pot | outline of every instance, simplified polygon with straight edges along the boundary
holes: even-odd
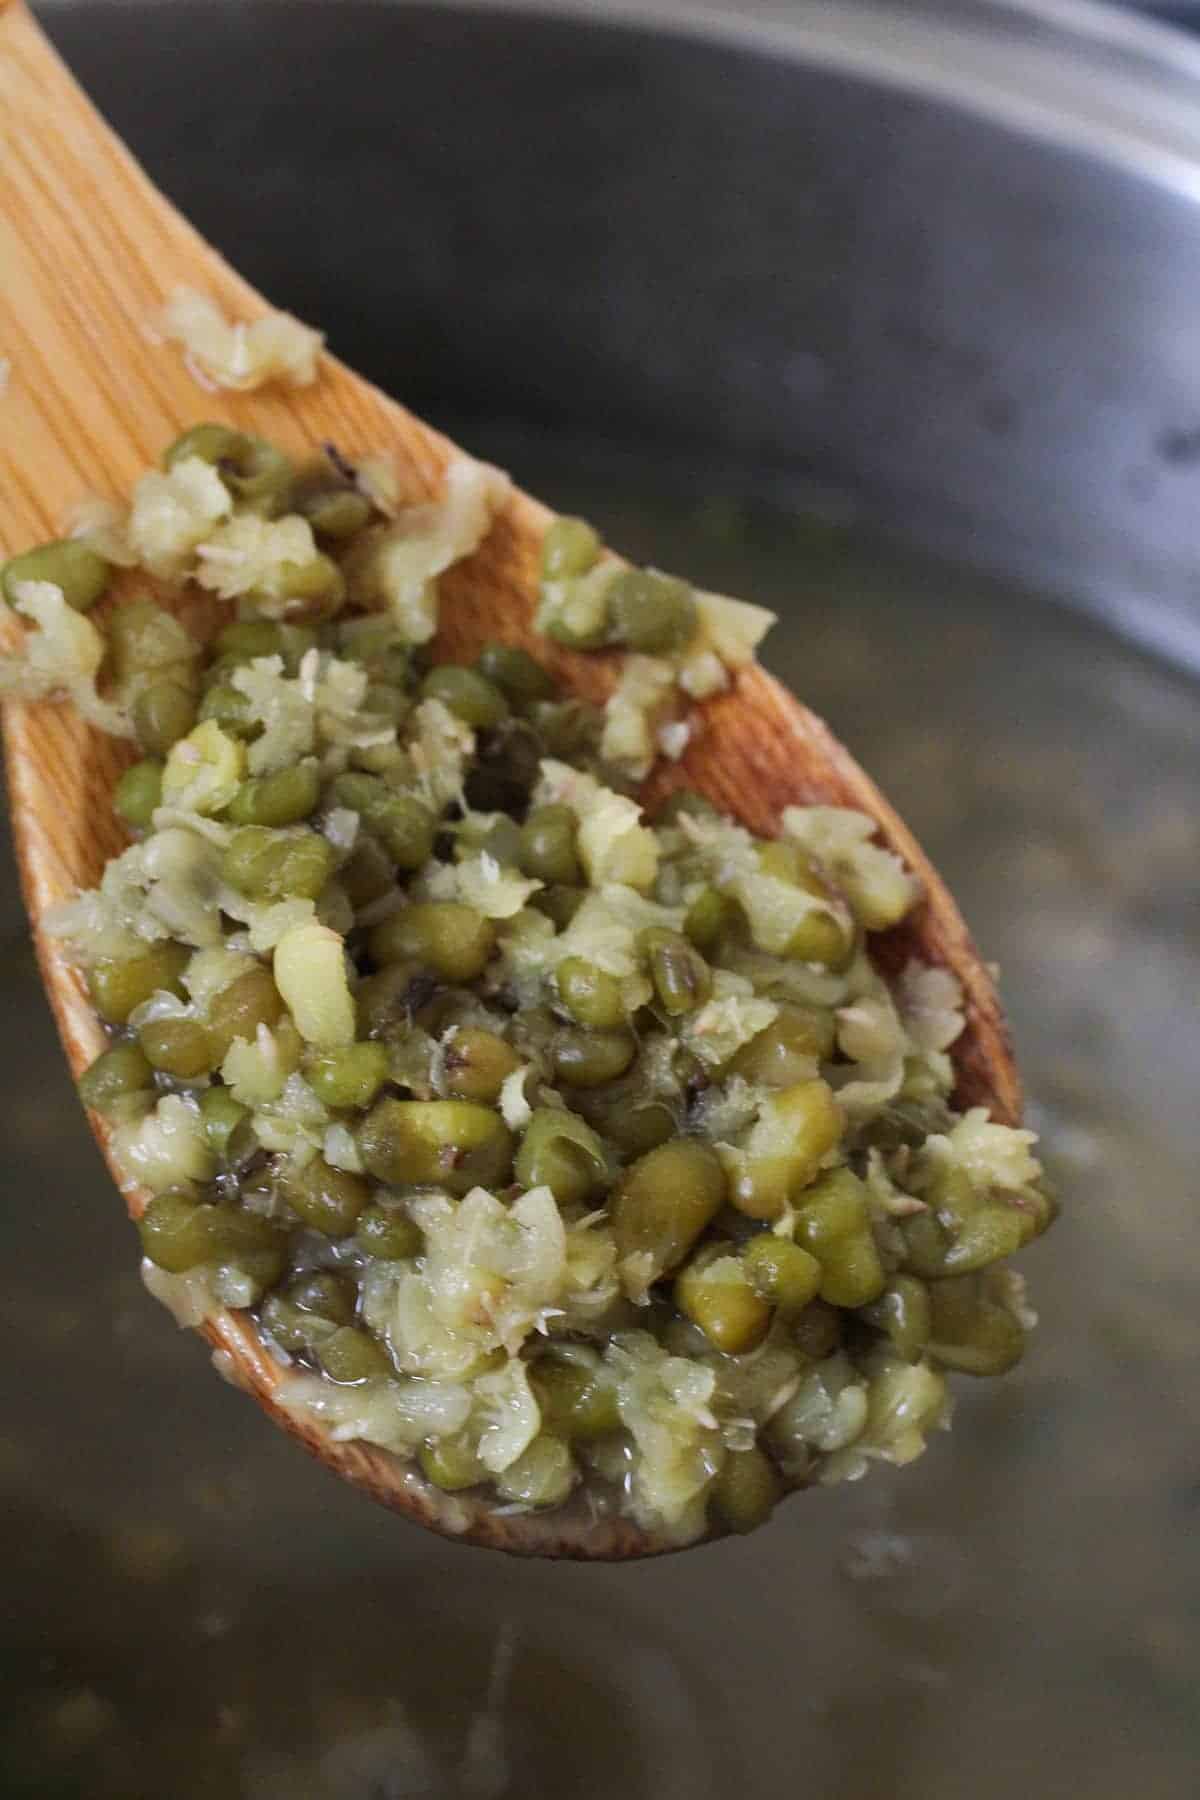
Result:
[[[981,942],[1001,961],[1037,1124],[1064,1196],[1063,1222],[1023,1259],[1043,1322],[1024,1367],[1001,1382],[961,1387],[954,1429],[913,1468],[794,1498],[758,1536],[632,1569],[523,1565],[445,1545],[366,1505],[277,1436],[139,1289],[135,1246],[62,1070],[9,870],[3,896],[0,1036],[8,1162],[0,1305],[10,1331],[0,1443],[9,1517],[0,1788],[15,1795],[348,1800],[387,1795],[744,1800],[998,1800],[1011,1794],[1179,1800],[1195,1791],[1200,1606],[1195,1135],[1200,621],[1200,50],[1186,37],[1095,5],[821,1],[736,19],[666,7],[392,5],[388,0],[82,0],[43,7],[44,21],[98,102],[183,210],[275,301],[324,326],[335,350],[555,505],[588,513],[617,546],[779,611],[768,659],[874,769],[956,887]]]

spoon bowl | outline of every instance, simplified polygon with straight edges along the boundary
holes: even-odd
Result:
[[[0,548],[5,554],[60,534],[65,513],[85,492],[125,493],[163,447],[201,416],[218,417],[301,458],[330,441],[351,457],[385,449],[395,462],[402,494],[412,503],[437,495],[454,445],[330,355],[323,355],[312,387],[204,395],[176,350],[154,342],[151,325],[175,289],[196,288],[236,319],[257,316],[267,305],[165,201],[88,103],[20,0],[0,1],[0,273],[5,299],[3,352],[11,367],[0,403]],[[912,955],[952,971],[964,988],[966,1027],[953,1051],[959,1107],[984,1105],[1000,1123],[1020,1121],[1020,1086],[994,984],[947,889],[898,815],[827,728],[765,672],[753,666],[700,708],[701,724],[679,765],[651,774],[643,796],[651,804],[682,780],[758,833],[773,832],[786,805],[821,803],[860,808],[924,883],[925,899],[912,918],[874,944],[881,968],[900,968]],[[72,1071],[77,1076],[106,1042],[78,972],[39,924],[52,905],[93,884],[126,841],[111,806],[111,791],[131,753],[95,731],[64,705],[6,705],[4,731],[15,841],[40,967]],[[582,1496],[549,1516],[505,1514],[478,1500],[443,1494],[389,1454],[358,1442],[335,1442],[319,1424],[299,1421],[285,1403],[288,1378],[242,1315],[218,1310],[202,1326],[218,1367],[328,1466],[384,1504],[439,1532],[510,1552],[595,1559],[632,1558],[671,1548],[625,1519],[594,1518]],[[470,659],[489,638],[531,646],[541,539],[552,514],[516,488],[478,552],[443,578],[439,653],[446,660]],[[602,702],[618,679],[619,654],[582,657],[538,641],[538,652],[567,688]],[[147,1197],[123,1182],[108,1158],[131,1214],[138,1217]],[[109,1157],[106,1129],[94,1120],[101,1150]]]

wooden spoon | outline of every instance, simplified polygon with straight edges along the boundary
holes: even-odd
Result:
[[[64,511],[87,492],[122,496],[175,436],[199,418],[216,416],[302,456],[330,439],[351,457],[385,447],[395,458],[405,493],[416,500],[437,494],[452,444],[328,355],[314,387],[203,395],[176,350],[153,344],[146,328],[179,285],[201,290],[233,317],[256,316],[266,304],[163,199],[88,103],[19,0],[0,0],[0,351],[12,366],[0,404],[0,542],[7,554],[61,533]],[[965,991],[967,1025],[954,1051],[958,1105],[984,1105],[1003,1123],[1019,1121],[1020,1088],[994,986],[944,885],[905,825],[826,727],[761,670],[752,667],[703,708],[703,722],[678,771],[650,779],[648,797],[683,779],[758,832],[771,832],[785,804],[823,802],[859,807],[877,819],[881,836],[921,876],[927,897],[913,919],[879,942],[879,962],[893,970],[913,954],[954,971]],[[17,853],[41,969],[73,1074],[77,1076],[105,1044],[78,973],[39,925],[49,906],[92,884],[126,841],[109,800],[130,749],[89,729],[67,705],[8,705],[4,727]],[[444,1495],[387,1454],[360,1443],[334,1443],[318,1423],[302,1423],[280,1403],[288,1379],[241,1314],[218,1312],[203,1327],[219,1365],[329,1467],[379,1500],[434,1530],[510,1551],[548,1556],[624,1559],[666,1548],[626,1519],[593,1520],[582,1499],[551,1517],[499,1516],[477,1501]],[[440,650],[449,658],[471,658],[489,637],[529,644],[541,537],[550,516],[539,502],[517,491],[479,552],[444,580]],[[612,689],[618,657],[554,656],[557,673],[575,691],[599,701]],[[135,1218],[147,1197],[123,1189]]]

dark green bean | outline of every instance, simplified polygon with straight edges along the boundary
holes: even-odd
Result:
[[[531,813],[521,831],[520,866],[525,874],[547,883],[573,885],[581,881],[581,868],[576,849],[577,820],[570,808],[558,804],[544,806]]]
[[[506,696],[510,703],[516,706],[553,698],[557,691],[557,684],[544,667],[525,651],[517,647],[488,642],[481,650],[478,661],[479,672]]]
[[[422,698],[439,700],[447,709],[473,728],[480,729],[498,726],[509,714],[508,702],[500,689],[478,671],[457,665],[441,665],[430,671],[424,678],[421,688]]]
[[[147,755],[165,756],[172,746],[191,731],[197,720],[197,703],[195,695],[189,687],[175,680],[161,680],[144,687],[134,701],[132,709],[133,723],[140,747]]]
[[[337,857],[331,845],[316,832],[298,827],[284,832],[252,824],[239,829],[224,852],[222,870],[230,885],[253,900],[273,901],[294,898],[317,899],[334,869]]]
[[[364,1330],[344,1325],[317,1346],[317,1354],[325,1375],[338,1384],[357,1384],[366,1380],[389,1376],[394,1372],[390,1359],[381,1345]]]
[[[283,1193],[289,1204],[310,1227],[330,1237],[345,1237],[353,1230],[370,1197],[370,1185],[360,1176],[334,1167],[318,1156],[309,1161],[302,1169],[289,1168],[283,1178]]]
[[[463,1195],[476,1185],[495,1189],[507,1179],[512,1163],[512,1136],[501,1118],[491,1108],[463,1101],[404,1101],[386,1098],[377,1102],[358,1130],[359,1150],[367,1170],[379,1180],[396,1185],[436,1184]]]
[[[430,968],[447,981],[467,982],[481,974],[495,948],[496,932],[490,921],[470,907],[455,901],[417,902],[392,915],[371,931],[368,941],[369,952],[376,963],[411,961]]]
[[[678,1017],[696,1010],[709,999],[712,989],[711,971],[700,952],[682,934],[660,927],[652,927],[640,932],[638,948],[648,967],[659,1005],[669,1017]]]
[[[186,458],[198,458],[214,467],[224,484],[244,508],[271,517],[286,510],[293,478],[293,469],[287,457],[266,440],[242,434],[218,423],[203,423],[191,428],[169,446],[163,457],[163,464],[168,470]]]
[[[608,611],[613,639],[635,651],[650,654],[664,654],[682,650],[695,634],[698,617],[692,591],[686,582],[652,569],[631,569],[619,575],[608,591]]]
[[[139,1044],[125,1043],[101,1053],[80,1076],[78,1086],[81,1099],[86,1106],[103,1114],[118,1112],[122,1104],[132,1096],[154,1088],[153,1070]]]
[[[386,1048],[378,1042],[360,1041],[346,1047],[313,1055],[306,1064],[305,1077],[315,1093],[327,1106],[343,1108],[367,1108],[387,1078],[389,1063]]]
[[[346,772],[332,783],[332,803],[359,813],[365,829],[378,839],[394,862],[403,870],[412,871],[421,867],[432,854],[436,822],[430,810],[412,796],[396,792],[378,776],[365,773]]]
[[[106,592],[111,576],[111,567],[102,557],[83,542],[75,539],[65,539],[47,543],[9,559],[0,569],[0,585],[8,602],[15,606],[17,584],[25,582],[48,582],[59,588],[68,605],[78,612],[87,612]]]
[[[456,1097],[481,1102],[496,1102],[504,1081],[520,1066],[520,1056],[501,1036],[479,1027],[463,1026],[454,1029],[445,1040],[442,1069],[446,1092]]]
[[[210,1085],[200,1096],[199,1104],[209,1145],[220,1161],[228,1162],[231,1155],[231,1139],[249,1116],[249,1109],[235,1099],[228,1089],[221,1085]]]
[[[643,1256],[652,1281],[677,1268],[727,1199],[726,1174],[713,1148],[694,1139],[677,1139],[650,1151],[627,1170],[614,1193],[610,1207],[611,1222],[620,1257]]]
[[[139,1041],[144,1054],[153,1068],[178,1080],[192,1080],[209,1073],[216,1065],[215,1046],[205,1026],[197,1020],[167,1016],[146,1023],[139,1030]]]
[[[625,1028],[606,1030],[588,1030],[565,1026],[556,1034],[551,1047],[554,1074],[557,1081],[573,1089],[598,1087],[622,1075],[633,1061],[637,1046],[633,1032]]]
[[[214,996],[207,1007],[207,1026],[216,1061],[223,1061],[235,1039],[255,1040],[259,1024],[273,1030],[284,1013],[284,1005],[270,971],[261,964],[246,971]]]
[[[129,825],[138,830],[147,830],[151,825],[153,813],[161,803],[163,764],[160,759],[146,758],[132,765],[124,771],[117,784],[114,794],[114,805]]]
[[[602,1030],[611,1030],[623,1025],[627,1017],[619,980],[580,957],[567,957],[559,964],[556,973],[556,985],[563,1005],[580,1025]]]
[[[607,1165],[600,1141],[584,1121],[564,1107],[536,1108],[525,1129],[514,1165],[514,1177],[525,1190],[548,1185],[559,1203],[565,1205],[582,1202],[601,1188],[607,1178]]]
[[[309,816],[319,800],[320,782],[315,762],[304,761],[263,776],[252,778],[242,783],[226,810],[226,817],[235,824],[282,827],[297,823]]]
[[[358,1219],[355,1233],[357,1244],[370,1256],[384,1260],[398,1260],[410,1258],[419,1254],[422,1246],[422,1235],[415,1222],[397,1207],[377,1202],[367,1206]]]
[[[543,539],[542,550],[542,570],[545,578],[555,580],[574,577],[586,573],[594,564],[599,554],[600,542],[598,535],[586,521],[576,517],[560,516],[549,527]]]
[[[183,997],[181,977],[192,953],[183,945],[169,940],[160,940],[143,953],[128,959],[102,959],[94,964],[87,975],[91,1000],[99,1016],[110,1024],[124,1024],[132,1011],[160,990]]]
[[[754,1447],[743,1451],[729,1452],[721,1468],[713,1487],[713,1502],[721,1522],[730,1530],[737,1533],[751,1532],[766,1522],[783,1493],[782,1481],[774,1465],[762,1450]]]

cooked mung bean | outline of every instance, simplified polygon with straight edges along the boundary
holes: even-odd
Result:
[[[520,1056],[502,1036],[479,1027],[461,1026],[451,1030],[446,1039],[442,1066],[444,1087],[454,1097],[491,1103],[497,1099],[506,1079],[520,1067]]]
[[[204,1090],[199,1099],[199,1105],[209,1146],[220,1161],[227,1160],[234,1133],[250,1115],[248,1107],[237,1101],[225,1086],[213,1085]]]
[[[755,1292],[778,1308],[783,1316],[799,1314],[817,1294],[822,1281],[822,1265],[814,1255],[795,1243],[769,1232],[752,1237],[742,1253],[747,1278]]]
[[[568,1440],[588,1441],[618,1431],[621,1421],[614,1386],[597,1356],[585,1361],[586,1352],[577,1359],[551,1353],[541,1357],[533,1366],[530,1379],[546,1428]]]
[[[165,756],[175,743],[191,731],[197,720],[197,704],[195,695],[188,687],[175,680],[164,680],[145,687],[133,702],[133,720],[139,745],[148,755]]]
[[[381,1344],[366,1331],[350,1326],[342,1326],[317,1346],[317,1355],[322,1369],[331,1380],[343,1384],[355,1384],[390,1374],[393,1366]]]
[[[508,716],[509,706],[501,689],[476,670],[454,665],[443,665],[432,670],[425,676],[420,690],[423,698],[438,700],[467,724],[477,728],[497,726]]]
[[[553,679],[540,663],[527,652],[518,647],[493,643],[483,645],[478,660],[478,670],[515,705],[550,699],[555,695],[556,689]]]
[[[226,815],[234,824],[278,827],[293,824],[307,818],[317,804],[320,790],[319,776],[314,763],[302,762],[266,775],[248,780],[241,784],[226,810]]]
[[[369,522],[371,511],[370,504],[363,495],[350,488],[334,488],[302,494],[298,501],[298,510],[303,517],[307,518],[316,534],[339,542],[353,538]]]
[[[551,1048],[554,1074],[557,1081],[570,1088],[595,1088],[613,1080],[628,1070],[636,1052],[636,1039],[630,1030],[619,1028],[606,1030],[565,1027],[557,1033]]]
[[[674,1297],[679,1310],[703,1331],[715,1348],[733,1356],[755,1349],[763,1340],[770,1325],[771,1307],[751,1283],[745,1267],[718,1243],[698,1253],[679,1273],[674,1286]]]
[[[189,961],[189,953],[184,944],[162,941],[152,949],[125,959],[100,958],[90,968],[88,976],[89,993],[97,1012],[106,1023],[113,1025],[124,1024],[132,1011],[159,991],[182,995],[181,977]]]
[[[302,1168],[290,1174],[284,1189],[285,1198],[294,1211],[313,1229],[331,1237],[344,1237],[352,1231],[370,1198],[371,1188],[363,1178],[344,1170],[332,1167],[320,1157],[315,1157]]]
[[[581,957],[567,957],[559,966],[557,972],[558,993],[564,1007],[580,1025],[602,1030],[611,1030],[623,1024],[627,1015],[619,980]]]
[[[714,1503],[719,1514],[729,1529],[737,1533],[751,1532],[766,1522],[783,1493],[783,1484],[778,1471],[768,1456],[758,1446],[745,1450],[734,1450],[728,1455],[715,1484]]]
[[[606,1179],[607,1167],[601,1140],[582,1119],[564,1108],[550,1107],[534,1111],[527,1125],[514,1163],[514,1176],[524,1189],[548,1186],[556,1199],[562,1204],[581,1203],[600,1189]]]
[[[420,1251],[422,1240],[420,1231],[414,1222],[396,1207],[375,1203],[366,1207],[357,1219],[355,1236],[359,1245],[368,1256],[390,1261],[416,1256]]]
[[[307,1081],[320,1100],[328,1106],[338,1108],[363,1108],[369,1106],[388,1076],[389,1063],[386,1048],[379,1043],[363,1041],[317,1054],[306,1063],[305,1074]]]
[[[246,971],[220,990],[210,1001],[206,1023],[216,1057],[222,1061],[235,1039],[254,1040],[260,1027],[272,1028],[277,1025],[284,1012],[283,1002],[270,972],[265,967],[257,966]]]
[[[215,1063],[214,1044],[208,1031],[200,1022],[185,1018],[168,1016],[148,1022],[140,1028],[139,1041],[143,1052],[153,1069],[181,1080],[195,1079],[210,1072]]]
[[[101,1053],[82,1074],[78,1083],[80,1095],[86,1106],[105,1114],[115,1112],[133,1095],[153,1089],[153,1069],[143,1049],[138,1044],[124,1043]]]
[[[1021,1356],[1029,1317],[1008,1259],[1049,1224],[1055,1211],[1026,1134],[954,1109],[950,1046],[962,1026],[961,994],[943,970],[876,968],[871,934],[894,926],[918,900],[917,884],[863,816],[837,807],[788,808],[776,839],[756,836],[683,787],[647,822],[634,795],[664,725],[702,724],[688,709],[752,654],[766,617],[656,570],[622,566],[582,519],[555,520],[544,539],[537,628],[573,650],[630,649],[604,709],[562,693],[546,665],[517,645],[482,643],[472,667],[431,657],[447,544],[475,548],[462,519],[491,517],[487,475],[465,462],[456,473],[480,502],[384,517],[344,463],[301,470],[267,442],[209,422],[188,431],[164,454],[152,546],[128,523],[132,553],[235,597],[237,610],[202,647],[154,600],[125,601],[103,620],[114,701],[144,754],[116,784],[116,811],[139,836],[92,894],[66,904],[61,927],[112,1040],[78,1082],[145,1204],[138,1231],[158,1281],[186,1280],[188,1301],[251,1310],[280,1361],[283,1405],[336,1405],[446,1494],[477,1490],[499,1506],[554,1509],[583,1484],[591,1510],[626,1512],[664,1543],[757,1527],[790,1484],[858,1476],[871,1458],[907,1462],[946,1412],[944,1370],[995,1375]],[[108,588],[106,561],[72,540],[11,559],[0,582],[12,602],[23,581],[52,581],[82,611]],[[189,504],[209,508],[199,541]]]
[[[608,593],[608,608],[614,640],[638,652],[653,654],[682,650],[695,633],[697,622],[696,605],[687,583],[653,570],[627,571],[616,579]]]
[[[674,1270],[713,1219],[727,1198],[726,1178],[719,1158],[713,1148],[697,1140],[681,1139],[651,1150],[628,1169],[613,1195],[610,1210],[618,1254],[623,1258],[645,1257],[649,1275],[646,1286]]]
[[[444,1492],[456,1493],[479,1485],[488,1479],[489,1472],[480,1460],[476,1446],[462,1433],[428,1441],[420,1447],[419,1460],[422,1471],[429,1481]]]
[[[377,963],[412,962],[426,966],[447,981],[468,982],[481,975],[495,947],[495,932],[490,922],[473,908],[451,900],[413,904],[394,914],[371,932],[368,942],[370,954]]]
[[[0,588],[10,605],[15,605],[19,597],[19,584],[31,581],[50,583],[59,588],[69,607],[80,612],[87,612],[106,593],[111,577],[111,567],[99,554],[84,543],[73,538],[48,543],[9,559],[0,569]]]
[[[525,873],[545,883],[571,886],[580,882],[581,870],[576,847],[577,821],[570,808],[562,805],[549,805],[535,810],[526,821],[521,834],[521,866]]]
[[[600,540],[594,529],[583,519],[562,516],[554,521],[543,540],[542,565],[544,577],[557,580],[586,573],[596,561],[600,548]]]
[[[453,1193],[464,1194],[476,1186],[488,1187],[506,1180],[512,1158],[511,1134],[501,1118],[488,1107],[463,1101],[422,1102],[387,1099],[378,1102],[359,1127],[359,1149],[368,1172],[380,1181],[391,1184],[440,1185]]]
[[[129,826],[144,831],[150,826],[154,812],[161,803],[163,764],[158,758],[146,758],[132,765],[121,775],[114,793],[114,805]]]
[[[711,973],[705,960],[684,935],[659,927],[650,927],[640,935],[639,948],[648,968],[660,1007],[671,1017],[693,1012],[709,998],[712,990]]]
[[[236,832],[224,854],[223,874],[232,886],[250,898],[261,901],[312,900],[318,897],[335,866],[335,854],[326,840],[314,832],[300,829],[281,836],[268,826],[249,825]]]
[[[237,432],[220,424],[208,423],[193,427],[176,439],[164,454],[163,464],[168,471],[184,460],[196,458],[213,466],[224,484],[247,510],[269,516],[284,510],[293,481],[293,470],[289,459],[268,441]]]
[[[360,814],[365,829],[377,838],[394,863],[404,872],[420,869],[432,854],[436,825],[433,813],[420,799],[388,787],[380,777],[367,773],[345,773],[331,785],[334,804]]]

